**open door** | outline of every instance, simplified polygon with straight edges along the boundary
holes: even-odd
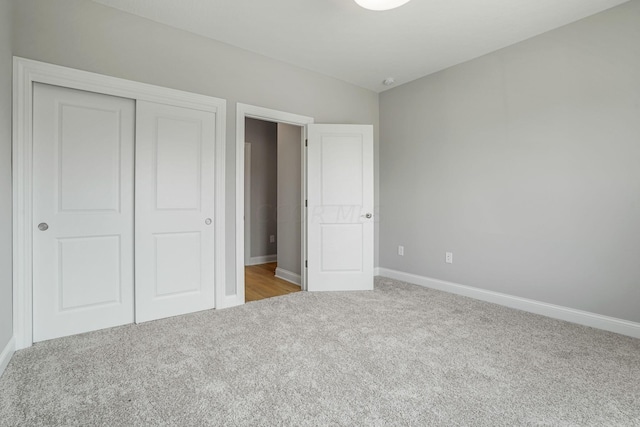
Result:
[[[334,291],[373,290],[374,230],[373,205],[373,129],[371,125],[345,125],[309,124],[308,129],[307,170],[307,290],[312,291]]]

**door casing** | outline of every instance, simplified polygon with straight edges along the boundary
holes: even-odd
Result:
[[[225,150],[226,100],[83,71],[18,57],[13,58],[13,137],[12,154],[13,188],[13,326],[16,349],[22,349],[33,345],[33,214],[32,207],[33,133],[33,84],[37,82],[121,97],[213,112],[216,116],[215,179],[215,211],[214,222],[216,239],[215,246],[215,307],[222,308],[234,305],[235,299],[226,295],[225,268]]]

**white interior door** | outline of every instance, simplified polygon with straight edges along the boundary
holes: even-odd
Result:
[[[136,322],[140,322],[207,309],[214,308],[214,179],[215,113],[140,101],[137,103],[136,148],[136,218],[135,222],[136,290]]]
[[[34,342],[134,322],[133,222],[134,124],[135,105],[133,100],[35,83],[33,115],[33,333]]]
[[[308,247],[307,257],[308,291],[373,290],[374,222],[373,213],[373,130],[371,125],[342,125],[310,124],[308,128],[307,171],[308,175],[307,186],[307,237]]]

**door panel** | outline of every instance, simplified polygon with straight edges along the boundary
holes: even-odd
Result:
[[[162,233],[154,234],[155,242],[155,259],[156,288],[155,293],[158,298],[165,296],[172,296],[180,294],[196,293],[200,291],[202,283],[201,272],[202,248],[201,240],[202,236],[198,231],[194,233]]]
[[[120,162],[121,158],[119,132],[120,111],[116,110],[102,109],[84,105],[73,105],[61,103],[59,107],[59,168],[57,167],[60,199],[59,204],[60,211],[92,212],[101,211],[118,211],[120,198]]]
[[[201,148],[202,138],[200,121],[191,121],[184,118],[164,117],[159,116],[157,120],[155,171],[156,187],[156,210],[199,210],[201,198],[201,169],[202,157]]]
[[[140,322],[207,309],[214,308],[214,171],[215,113],[140,101],[137,105],[136,157],[136,218],[135,222],[136,254],[136,322]]]
[[[326,206],[334,206],[351,207],[363,205],[363,156],[364,144],[362,135],[323,135],[320,142],[321,146],[320,180],[321,186],[321,205]]]
[[[78,238],[58,239],[57,256],[59,260],[60,288],[60,311],[66,311],[93,306],[116,304],[121,302],[120,262],[122,257],[120,249],[120,236],[99,236]],[[96,254],[100,254],[99,258]]]
[[[308,291],[365,290],[373,289],[373,133],[371,126],[359,125],[308,125],[308,206],[307,210],[308,260]]]
[[[322,224],[320,228],[321,232],[321,271],[326,272],[337,272],[344,271],[361,272],[363,268],[363,229],[362,224]]]
[[[34,342],[133,322],[133,189],[134,101],[121,98],[42,84],[34,84],[33,222],[33,314]],[[49,226],[46,230],[38,230],[39,223]]]

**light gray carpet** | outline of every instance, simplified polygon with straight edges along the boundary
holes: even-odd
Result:
[[[640,425],[640,340],[600,331],[378,277],[374,292],[332,293],[297,293],[226,310],[205,312],[49,341],[16,353],[0,382],[0,425],[80,425],[84,426],[181,425],[259,426],[264,425],[314,426],[319,425],[488,425],[577,425],[581,426]]]

